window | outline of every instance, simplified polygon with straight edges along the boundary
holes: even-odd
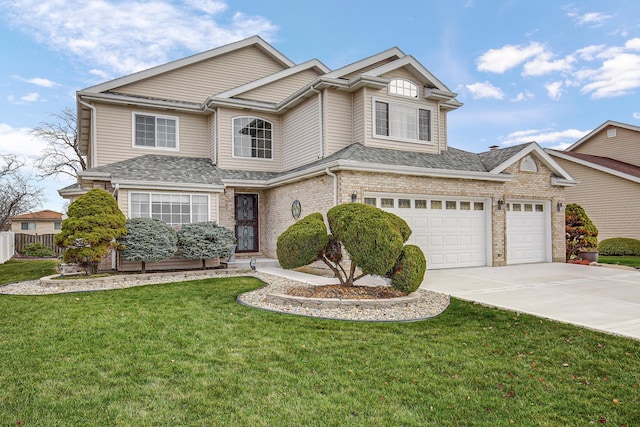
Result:
[[[61,222],[54,222],[54,230],[61,230]]]
[[[368,205],[375,206],[376,206],[376,198],[365,197],[364,199],[364,203]]]
[[[397,139],[416,141],[431,142],[431,111],[414,106],[403,104],[397,104],[379,101],[375,101],[375,136],[389,137]]]
[[[526,156],[521,162],[520,169],[523,171],[537,172],[537,166],[535,160],[530,156]]]
[[[482,202],[474,202],[474,210],[484,210],[484,203]]]
[[[414,202],[416,210],[417,209],[426,209],[427,207],[427,200],[417,199]]]
[[[245,157],[265,159],[272,159],[272,145],[273,141],[272,134],[272,123],[265,120],[254,117],[239,117],[233,119],[233,139],[234,151],[233,155],[237,157]]]
[[[381,201],[381,207],[384,208],[394,208],[394,199],[388,198],[382,198]]]
[[[457,209],[457,202],[455,201],[446,201],[446,209],[449,210],[453,210]]]
[[[134,114],[134,147],[142,147],[166,149],[178,149],[178,139],[177,135],[178,121],[178,117],[159,116],[139,114]]]
[[[21,225],[21,230],[26,231],[32,231],[36,230],[36,223],[34,222],[22,222]]]
[[[417,85],[408,80],[400,79],[395,79],[390,81],[389,88],[389,94],[400,95],[410,97],[417,98],[418,92]]]
[[[411,200],[409,199],[398,199],[398,207],[401,208],[411,208]]]
[[[442,209],[442,201],[438,200],[431,200],[430,206],[431,204],[431,209]]]
[[[209,203],[208,196],[204,195],[193,195],[181,193],[131,193],[131,203],[130,216],[133,218],[141,217],[158,219],[170,225],[178,225],[190,223],[205,222],[209,220]]]

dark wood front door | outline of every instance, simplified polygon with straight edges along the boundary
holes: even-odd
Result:
[[[258,194],[235,194],[235,231],[237,242],[236,253],[251,252],[259,252],[258,208]]]

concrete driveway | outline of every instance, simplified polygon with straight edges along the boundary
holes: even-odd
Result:
[[[422,288],[445,293],[460,299],[478,302],[487,305],[535,315],[610,333],[640,339],[640,271],[600,266],[588,266],[560,263],[543,263],[496,267],[485,267],[439,270],[427,270]]]

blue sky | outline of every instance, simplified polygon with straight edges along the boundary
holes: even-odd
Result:
[[[640,126],[640,4],[637,0],[581,1],[416,0],[376,1],[323,0],[225,1],[201,0],[170,1],[148,0],[5,0],[0,3],[0,154],[13,153],[27,158],[40,152],[43,142],[33,139],[28,131],[66,107],[75,108],[75,91],[101,82],[258,34],[297,64],[317,57],[332,70],[394,46],[413,56],[458,95],[457,99],[466,105],[448,114],[449,145],[474,152],[486,151],[490,145],[506,146],[535,140],[543,147],[564,148],[609,119]],[[45,189],[48,200],[42,207],[61,211],[64,203],[55,190],[71,183],[49,179],[37,183]]]

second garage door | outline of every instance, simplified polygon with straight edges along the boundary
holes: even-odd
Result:
[[[550,214],[547,202],[541,201],[508,201],[506,209],[507,233],[507,264],[514,264],[542,262],[550,262]]]
[[[487,265],[488,237],[488,203],[482,199],[469,199],[438,197],[414,196],[403,197],[381,195],[365,197],[365,202],[379,207],[395,214],[406,220],[413,232],[408,242],[419,246],[424,252],[427,259],[429,269],[435,269],[459,267],[482,266]]]

